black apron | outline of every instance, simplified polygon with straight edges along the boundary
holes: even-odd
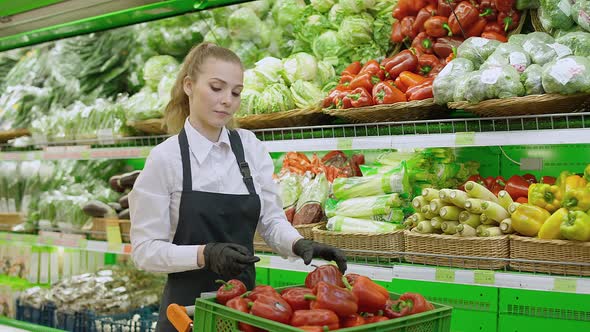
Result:
[[[192,191],[192,179],[188,140],[184,128],[178,136],[182,160],[183,174],[183,190],[180,203],[178,226],[172,243],[179,245],[201,245],[214,242],[242,244],[253,253],[253,239],[260,214],[260,200],[255,190],[249,167],[245,161],[243,145],[238,133],[232,130],[228,130],[231,147],[235,156],[249,194],[225,194],[197,191]],[[176,331],[166,317],[166,310],[169,304],[174,303],[185,306],[193,305],[202,292],[210,292],[215,291],[221,286],[214,281],[218,279],[228,279],[206,269],[194,270],[169,274],[162,298],[156,332],[172,332]],[[237,277],[250,289],[254,288],[255,278],[255,269],[253,265]]]

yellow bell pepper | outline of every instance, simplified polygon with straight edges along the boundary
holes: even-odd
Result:
[[[584,179],[589,182],[590,182],[590,164],[588,164],[584,170]]]
[[[520,233],[520,234],[533,237],[537,235],[545,221],[551,217],[551,214],[546,210],[534,205],[530,204],[521,204],[511,216],[512,222],[512,226],[516,232]]]
[[[558,186],[540,183],[536,183],[530,185],[528,192],[528,201],[529,203],[545,209],[551,213],[555,211],[560,208],[562,197],[560,190]]]
[[[541,239],[562,239],[560,227],[563,221],[567,218],[568,214],[568,210],[565,208],[560,208],[551,215],[544,223],[541,227],[537,236]]]
[[[583,178],[578,175],[571,175],[566,178],[565,183],[565,192],[571,191],[575,189],[585,188],[588,182]]]
[[[562,236],[569,240],[586,241],[590,241],[590,216],[582,211],[570,211],[567,216],[564,220],[560,227]]]
[[[576,188],[566,191],[564,198],[562,202],[562,206],[575,211],[586,211],[590,210],[590,186],[586,186],[581,188]]]

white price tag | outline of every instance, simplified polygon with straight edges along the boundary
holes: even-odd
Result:
[[[110,145],[115,144],[113,129],[100,129],[98,130],[97,131],[97,136],[99,143],[99,144],[106,145]]]
[[[518,52],[514,52],[509,54],[509,61],[512,66],[519,72],[522,73],[526,68],[527,64],[527,60],[525,54]]]
[[[477,47],[482,47],[488,44],[489,43],[489,39],[477,37],[473,37],[472,44]]]
[[[564,45],[557,43],[547,45],[550,46],[556,53],[558,58],[561,58],[572,54],[572,50],[568,47]]]
[[[451,72],[453,68],[454,63],[452,62],[448,64],[447,64],[441,72],[439,72],[438,77],[444,77],[450,75]]]
[[[567,59],[562,59],[557,61],[557,62],[551,70],[550,75],[556,79],[560,84],[564,85],[568,83],[571,79],[583,69],[574,60],[570,58],[565,58]]]
[[[481,82],[485,84],[489,84],[491,85],[496,83],[499,78],[501,74],[501,68],[491,68],[493,69],[488,69],[483,71],[481,77]]]

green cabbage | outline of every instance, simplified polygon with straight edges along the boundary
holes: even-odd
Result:
[[[556,39],[556,42],[566,46],[572,50],[574,55],[579,56],[583,56],[590,57],[590,33],[586,32],[570,32]]]
[[[345,18],[342,22],[338,31],[338,39],[343,43],[350,45],[356,45],[370,43],[373,39],[373,33],[372,29],[373,25],[373,20],[369,20],[366,16],[351,16]]]
[[[325,13],[329,12],[332,7],[334,6],[335,2],[334,0],[311,0],[311,6],[317,11],[321,13]]]
[[[344,10],[340,4],[335,4],[330,10],[328,16],[330,23],[331,24],[333,28],[338,29],[344,19],[344,18],[348,16],[348,13]]]
[[[521,81],[525,88],[525,95],[540,94],[544,94],[544,91],[542,83],[542,74],[543,70],[541,66],[536,64],[533,64],[526,69],[521,75]]]
[[[177,16],[147,23],[141,27],[144,36],[147,40],[147,45],[161,55],[171,55],[181,60],[187,54],[194,45],[202,42],[204,37],[209,30],[209,26],[212,26],[213,20],[209,23],[201,19],[201,15],[197,13]]]
[[[572,6],[570,0],[540,0],[541,7],[545,17],[548,21],[548,26],[549,30],[553,29],[557,29],[566,30],[570,28],[574,25],[574,21],[571,17],[572,10]]]
[[[256,90],[254,91],[262,92],[264,89],[266,85],[265,84],[266,80],[262,77],[253,69],[249,69],[244,72],[244,85],[245,89]]]
[[[245,68],[252,68],[258,60],[261,54],[261,52],[255,43],[248,41],[242,41],[234,40],[230,46],[230,49],[236,53],[240,58]]]
[[[300,177],[299,175],[292,173],[286,173],[281,176],[279,180],[280,194],[283,205],[283,209],[286,209],[290,207],[295,206],[302,192],[302,187]]]
[[[204,38],[204,42],[211,42],[223,47],[229,47],[232,41],[229,30],[226,27],[216,26],[207,33]]]
[[[500,67],[494,67],[469,73],[460,80],[455,91],[455,101],[460,101],[465,100],[471,103],[477,103],[484,100],[490,99],[515,97],[524,95],[525,91],[520,79],[520,74],[511,66],[508,65]]]
[[[508,43],[504,43],[499,45],[494,52],[484,63],[481,68],[482,69],[507,65],[511,65],[520,73],[524,72],[525,69],[531,64],[531,60],[529,56],[521,46],[519,45]]]
[[[252,9],[247,7],[242,7],[232,13],[229,17],[227,22],[227,26],[231,36],[234,39],[243,40],[247,40],[251,41],[254,39],[259,38],[260,34],[260,26],[262,25],[262,21],[260,19]]]
[[[245,88],[241,93],[241,98],[240,109],[237,114],[239,116],[243,116],[256,114],[256,107],[258,103],[259,99],[261,95],[259,91],[254,90]]]
[[[177,76],[178,72],[172,72],[168,73],[163,77],[158,85],[158,89],[157,90],[161,105],[167,105],[171,98],[171,92],[173,88],[176,81]]]
[[[315,80],[317,75],[318,67],[317,61],[313,55],[301,52],[293,55],[284,61],[283,67],[283,71],[285,76],[286,81],[289,83],[295,82],[297,80],[304,80],[311,81]]]
[[[266,57],[256,62],[256,66],[254,72],[262,78],[262,81],[265,86],[274,83],[279,83],[281,80],[281,72],[283,68],[283,62],[279,59],[272,57]]]
[[[292,94],[290,90],[287,86],[283,84],[277,83],[278,84],[273,84],[265,88],[261,94],[257,104],[256,109],[259,114],[272,113],[290,110],[296,108],[293,99]]]
[[[297,80],[291,85],[290,89],[292,93],[294,102],[297,107],[303,109],[312,108],[318,105],[320,101],[324,98],[324,94],[320,88],[316,84],[306,81],[301,80]]]
[[[284,33],[291,34],[293,31],[293,27],[295,23],[301,15],[305,8],[305,3],[301,0],[277,0],[274,5],[272,9],[272,16],[274,20],[278,25],[278,27],[282,28]]]
[[[158,56],[155,56],[149,59],[146,63],[143,69],[143,77],[146,82],[146,86],[153,91],[157,91],[160,80],[165,76],[178,71],[179,64],[173,57],[166,55],[162,55]]]
[[[590,59],[578,56],[572,56],[552,61],[543,67],[543,87],[547,93],[572,94],[580,92],[586,93],[590,93]]]
[[[255,13],[260,19],[264,19],[267,14],[269,13],[272,6],[272,1],[270,0],[259,0],[255,1],[249,2],[243,4],[243,6],[247,8],[252,9]]]
[[[465,74],[474,70],[474,65],[470,60],[462,58],[457,58],[448,63],[442,71],[437,76],[434,80],[433,84],[434,102],[440,105],[444,105],[449,102],[453,101],[455,89],[460,80]]]
[[[327,84],[331,82],[335,81],[336,75],[334,68],[329,62],[323,61],[319,61],[317,65],[318,67],[316,81],[319,85],[323,87]]]
[[[576,0],[572,6],[572,17],[575,22],[586,31],[590,31],[590,1],[586,0]]]
[[[138,121],[156,118],[161,118],[163,115],[163,106],[157,93],[150,91],[146,86],[137,93],[130,97],[127,101],[123,102],[123,106],[127,119],[133,121]]]
[[[465,58],[473,62],[476,67],[479,67],[482,63],[486,61],[488,57],[492,54],[500,43],[499,41],[493,40],[477,37],[471,37],[466,40],[458,47],[457,54],[458,58]]]
[[[340,0],[339,3],[342,8],[342,10],[348,13],[358,14],[366,10],[374,7],[377,1],[375,0]]]
[[[339,41],[337,32],[333,30],[328,30],[320,35],[313,41],[312,46],[313,53],[317,59],[328,61],[333,65],[337,65],[340,63],[349,63],[347,57],[352,51],[351,46],[340,41]]]

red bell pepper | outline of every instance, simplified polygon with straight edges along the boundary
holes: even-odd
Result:
[[[515,29],[519,25],[520,15],[518,11],[514,10],[511,10],[507,11],[501,11],[498,16],[497,20],[497,24],[498,23],[504,27],[504,31],[507,32]]]
[[[556,178],[551,176],[542,176],[541,179],[540,183],[548,184],[553,185],[555,184],[556,180]]]
[[[381,63],[382,66],[384,66],[386,72],[388,72],[391,79],[394,80],[398,77],[401,72],[406,71],[410,71],[412,72],[416,70],[418,66],[418,59],[412,51],[408,50],[404,50],[392,57],[384,59]]]
[[[414,16],[418,13],[420,9],[426,6],[427,1],[423,0],[399,0],[397,6],[397,7],[393,12],[393,17],[401,21],[405,17],[410,16]]]
[[[235,279],[227,281],[221,280],[216,280],[216,283],[222,283],[223,285],[217,290],[216,299],[218,303],[225,305],[229,300],[242,295],[247,291],[246,287],[242,281]]]
[[[309,309],[310,303],[303,297],[307,294],[313,294],[313,291],[311,289],[302,287],[293,287],[295,288],[290,288],[286,290],[281,293],[281,297],[288,303],[294,311],[299,310],[305,310]]]
[[[490,39],[491,40],[495,40],[499,41],[503,43],[505,43],[509,40],[504,35],[499,33],[489,31],[487,32],[483,32],[481,35],[482,38]]]
[[[250,300],[240,297],[235,297],[226,303],[227,307],[231,308],[238,311],[245,313],[250,313],[250,307],[252,303]],[[239,330],[245,332],[254,332],[263,331],[260,329],[252,326],[241,322],[238,325]]]
[[[291,320],[293,313],[292,309],[289,305],[284,299],[279,296],[276,296],[264,294],[260,294],[254,302],[251,308],[251,314],[257,316],[285,324],[289,324]]]
[[[370,73],[371,75],[376,77],[381,81],[385,80],[386,76],[384,68],[382,68],[377,60],[370,60],[362,67],[358,74]]]
[[[371,73],[365,72],[367,73],[362,73],[358,75],[350,82],[349,86],[351,90],[354,90],[358,88],[362,88],[370,92],[373,88],[373,86],[381,81],[377,76],[373,76]]]
[[[253,301],[257,300],[260,295],[267,295],[271,296],[280,297],[280,296],[272,286],[264,285],[260,285],[255,287],[252,291],[245,293],[244,296],[249,298],[249,299]]]
[[[521,176],[527,181],[527,182],[531,184],[536,183],[538,182],[536,177],[533,174],[527,173]]]
[[[484,183],[486,188],[489,189],[491,188],[495,181],[495,178],[493,176],[489,176],[484,179]]]
[[[480,14],[479,16],[484,18],[489,22],[495,22],[497,18],[497,9],[496,11],[494,0],[482,0],[479,5]]]
[[[433,98],[433,78],[427,78],[425,81],[415,86],[410,88],[406,91],[406,95],[409,101],[418,100],[422,100],[430,98]]]
[[[495,0],[495,5],[496,9],[500,12],[507,12],[512,10],[515,4],[515,0]]]
[[[330,264],[320,266],[316,266],[314,271],[311,272],[306,276],[305,283],[306,288],[310,289],[314,289],[317,284],[322,281],[339,287],[343,287],[345,286],[342,280],[342,274],[339,269],[335,266]]]
[[[392,27],[392,31],[390,39],[391,42],[396,43],[402,43],[404,39],[404,35],[402,33],[401,29],[401,25],[400,21],[396,21],[393,25]]]
[[[439,37],[452,36],[453,34],[449,25],[449,21],[447,17],[441,16],[432,16],[425,21],[424,26],[425,32],[430,36],[438,38]]]
[[[351,291],[320,281],[314,290],[316,295],[305,295],[305,298],[312,301],[310,307],[312,310],[319,309],[326,309],[334,311],[338,316],[343,317],[349,316],[358,312],[358,299]]]
[[[364,317],[361,316],[357,314],[355,314],[350,316],[344,317],[340,320],[340,327],[343,328],[361,326],[366,324]]]
[[[323,327],[317,326],[299,326],[298,329],[309,332],[324,332],[327,330]]]
[[[471,175],[466,181],[465,183],[458,187],[459,190],[465,191],[465,190],[464,186],[467,182],[472,181],[485,186],[485,182],[484,178],[480,175],[478,174],[474,174],[476,175]]]
[[[497,183],[494,183],[490,189],[491,192],[497,197],[500,191],[504,190],[504,186],[501,185]]]
[[[346,75],[355,76],[359,73],[362,67],[361,63],[359,61],[355,61],[349,65],[343,70],[341,74],[342,76]]]
[[[329,330],[337,330],[340,326],[339,318],[333,311],[325,309],[316,309],[314,310],[298,310],[294,312],[291,321],[291,325],[296,327],[303,326],[327,326]]]
[[[412,72],[408,71],[403,71],[405,72],[400,73],[399,77],[401,81],[404,85],[408,87],[412,87],[417,85],[420,84],[426,80],[424,76],[416,74]]]
[[[410,315],[419,313],[427,311],[432,308],[428,301],[420,294],[407,292],[400,296],[399,300],[405,303],[405,306],[408,306],[410,309],[409,313]]]
[[[353,92],[349,91],[344,91],[346,92],[341,93],[338,98],[334,102],[337,107],[341,109],[345,109],[352,108],[352,101],[350,98],[346,98]]]
[[[373,316],[365,318],[365,320],[366,324],[369,324],[381,322],[389,320],[389,318],[384,316],[374,315],[376,316]]]
[[[322,107],[327,108],[334,106],[336,106],[336,102],[341,99],[344,95],[348,94],[342,90],[334,89],[327,95],[322,104]]]
[[[367,106],[373,106],[373,99],[370,93],[364,88],[359,87],[351,91],[348,95],[346,95],[342,100],[344,105],[350,104],[351,106],[355,108]]]
[[[427,75],[436,68],[441,67],[442,64],[441,64],[439,59],[434,55],[429,54],[425,54],[419,57],[419,66],[418,71],[423,75]]]
[[[469,28],[478,20],[479,16],[479,12],[476,7],[467,1],[461,1],[455,10],[455,14],[451,14],[449,17],[449,25],[453,34],[456,35],[462,35],[462,30],[466,33]]]
[[[528,203],[528,197],[518,197],[516,200],[517,203],[526,204]]]
[[[432,4],[430,4],[425,7],[421,9],[420,10],[416,16],[413,26],[414,33],[417,34],[424,31],[425,27],[424,28],[424,23],[430,18],[435,15],[436,15],[436,6]]]
[[[344,277],[345,284],[358,299],[358,308],[360,312],[373,313],[383,309],[389,297],[388,291],[383,287],[373,282],[372,280],[365,276],[359,276],[354,281],[352,286],[348,283],[347,278]]]
[[[412,40],[416,37],[417,33],[414,32],[413,27],[415,21],[415,17],[413,16],[405,16],[401,21],[401,31],[402,35]]]
[[[476,21],[465,31],[466,33],[466,37],[478,37],[482,34],[487,24],[486,18],[478,17]]]
[[[429,36],[426,32],[420,32],[413,41],[411,45],[412,48],[415,49],[417,54],[432,54],[433,52],[433,47],[434,43],[433,38]]]
[[[391,319],[403,317],[409,315],[410,310],[411,309],[402,302],[404,301],[398,300],[393,300],[389,299],[386,303],[384,311],[384,315],[389,318]]]
[[[456,9],[458,2],[453,0],[449,1],[450,0],[437,0],[437,12],[436,14],[440,16],[448,17],[453,14],[452,13],[452,9]]]
[[[404,93],[404,97],[405,95],[406,90],[407,92],[408,87],[402,83],[401,78],[398,76],[394,82],[394,84],[398,89]]]
[[[507,34],[506,33],[504,30],[504,26],[503,26],[496,22],[489,22],[484,29],[484,32],[492,32],[497,33],[503,35]]]
[[[443,38],[438,38],[434,44],[433,49],[434,53],[440,58],[444,59],[446,58],[455,51],[455,54],[457,49],[461,44],[463,42],[463,38],[457,37],[441,37]]]
[[[506,184],[505,189],[512,198],[516,199],[520,197],[528,197],[528,190],[530,183],[526,181],[523,177],[518,175],[514,175],[508,179]]]
[[[375,85],[372,91],[374,105],[385,104],[391,104],[399,102],[406,102],[407,100],[405,94],[397,88],[391,80],[381,82]]]
[[[339,84],[344,85],[348,85],[356,76],[357,75],[346,74],[344,75],[342,75],[339,81]]]

